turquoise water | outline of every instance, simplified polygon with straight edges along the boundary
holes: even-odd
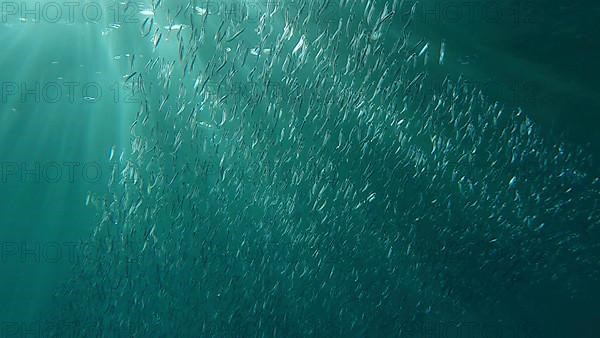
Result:
[[[598,194],[600,187],[597,162],[598,42],[594,35],[599,6],[527,2],[377,1],[165,2],[84,2],[80,4],[2,1],[0,33],[4,46],[0,59],[1,242],[0,315],[2,336],[264,337],[317,336],[385,337],[595,337],[598,333]]]

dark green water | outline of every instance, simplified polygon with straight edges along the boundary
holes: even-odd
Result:
[[[599,295],[598,120],[599,42],[595,35],[600,7],[594,3],[421,1],[411,15],[412,1],[302,2],[166,2],[160,3],[85,2],[70,15],[62,2],[60,16],[45,2],[15,2],[2,1],[0,31],[1,116],[0,297],[1,337],[49,336],[164,337],[265,337],[316,336],[389,337],[596,337],[600,331]]]

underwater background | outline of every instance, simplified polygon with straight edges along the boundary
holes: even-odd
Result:
[[[597,37],[600,6],[594,2],[402,0],[206,1],[0,1],[0,265],[0,337],[525,337],[598,337],[600,330],[599,166],[600,41]]]

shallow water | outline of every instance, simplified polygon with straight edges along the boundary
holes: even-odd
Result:
[[[303,2],[237,2],[91,3],[69,15],[64,3],[60,16],[42,2],[29,14],[13,2],[2,2],[0,35],[5,47],[0,55],[2,81],[0,127],[2,166],[0,314],[3,337],[34,331],[43,336],[334,336],[595,337],[598,327],[598,167],[598,41],[594,37],[598,5],[549,5],[533,2],[455,2],[422,0],[410,15],[411,1]]]

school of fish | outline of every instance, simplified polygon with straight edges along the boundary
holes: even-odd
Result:
[[[139,13],[138,39],[130,43],[144,50],[130,53],[122,81],[140,103],[129,129],[130,147],[108,151],[113,168],[107,194],[90,195],[87,202],[98,209],[98,222],[90,239],[101,253],[93,263],[79,264],[57,300],[57,319],[90,323],[81,335],[99,332],[139,337],[245,337],[408,336],[409,323],[425,320],[475,320],[511,307],[543,284],[558,280],[567,292],[577,292],[581,270],[593,281],[600,280],[598,237],[600,218],[598,199],[600,182],[590,154],[542,131],[525,112],[490,100],[461,77],[440,76],[429,69],[444,67],[449,42],[433,43],[414,35],[410,24],[417,5],[400,0],[311,0],[266,2],[256,16],[256,8],[239,3],[236,11],[214,13],[200,1],[153,1],[151,6],[129,3]]]

